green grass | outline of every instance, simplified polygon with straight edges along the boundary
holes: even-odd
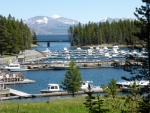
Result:
[[[4,102],[0,104],[0,113],[88,113],[88,110],[83,103],[84,101],[85,103],[85,98],[81,97],[76,97],[74,98],[67,98],[52,100],[44,102],[16,102],[12,101],[8,102]]]
[[[89,108],[86,108],[84,104],[82,104],[86,102],[86,101],[85,97],[81,96],[80,97],[68,98],[63,98],[51,100],[43,102],[24,102],[8,101],[4,101],[0,103],[0,113],[87,113],[89,112]],[[102,106],[102,109],[108,109],[107,113],[121,113],[121,110],[128,112],[134,112],[136,113],[136,103],[131,100],[129,101],[131,102],[127,102],[126,106],[124,105],[127,98],[126,96],[117,97],[114,101],[112,98],[107,98],[102,96],[102,97],[99,98],[105,101],[104,102]]]

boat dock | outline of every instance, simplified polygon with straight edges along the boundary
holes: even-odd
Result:
[[[33,96],[31,95],[33,94],[30,94],[20,91],[13,89],[10,88],[10,94],[21,97],[27,98],[28,96],[28,98]]]
[[[65,91],[62,91],[60,92],[45,93],[39,94],[34,94],[33,97],[41,97],[54,96],[59,96],[72,95],[72,94]],[[97,88],[99,89],[92,89],[91,92],[96,93],[104,93],[105,91],[101,88]],[[75,95],[87,94],[88,91],[77,91],[79,92],[75,92]]]
[[[115,62],[113,61],[77,61],[79,62],[75,62],[78,67],[82,69],[97,68],[112,68],[115,66],[111,65]],[[38,62],[40,63],[36,63],[32,64],[33,63],[26,63],[21,65],[24,66],[28,68],[30,70],[53,70],[55,65],[56,68],[57,66],[60,67],[58,66],[62,67],[60,66],[65,67],[62,65],[66,65],[65,62],[48,62],[46,63],[42,62]],[[123,65],[125,64],[125,62],[121,62],[118,64]]]
[[[12,96],[4,97],[0,97],[0,100],[7,100],[16,99],[27,98],[31,98],[46,97],[59,96],[63,96],[72,95],[72,94],[65,91],[61,92],[56,92],[48,93],[34,94],[30,94],[20,91],[13,89],[10,88],[10,95]],[[105,92],[102,88],[100,89],[90,90],[94,93],[92,94],[99,93],[104,93]],[[88,91],[78,91],[80,92],[75,92],[75,95],[87,94]]]
[[[77,61],[75,62],[77,66],[81,69],[97,68],[123,68],[126,62],[124,61],[79,61],[77,62]],[[21,65],[27,67],[28,67],[29,70],[53,70],[57,68],[55,67],[60,67],[60,68],[60,69],[64,69],[66,68],[61,68],[61,67],[69,66],[69,64],[66,64],[67,63],[62,61],[59,61],[55,62],[45,62],[47,63],[42,62],[31,64],[33,63],[26,63]],[[130,64],[138,66],[142,66],[141,62],[133,61],[131,61]],[[70,61],[67,62],[68,63]]]
[[[32,94],[30,94],[20,91],[14,89],[8,88],[6,89],[9,89],[9,95],[11,96],[8,96],[8,95],[4,97],[0,97],[0,100],[8,100],[22,98],[31,98],[32,96]]]
[[[25,79],[21,81],[17,81],[7,82],[5,80],[4,84],[6,85],[17,84],[22,84],[35,83],[35,81],[33,80]]]

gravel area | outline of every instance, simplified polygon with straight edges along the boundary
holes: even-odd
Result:
[[[24,55],[27,60],[29,59],[33,59],[43,57],[45,56],[39,51],[35,50],[24,50],[26,51],[21,54],[17,56],[20,57],[24,57]],[[0,58],[0,64],[2,65],[3,64],[7,64],[9,59],[13,60],[11,61],[13,62],[17,60],[17,57],[16,56],[12,56],[10,57]]]

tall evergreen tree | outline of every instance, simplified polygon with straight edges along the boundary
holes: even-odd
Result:
[[[1,55],[6,54],[10,54],[14,53],[17,54],[21,51],[25,50],[25,46],[27,50],[31,48],[32,36],[30,30],[27,26],[28,25],[25,25],[21,19],[21,21],[17,20],[16,22],[15,18],[10,15],[9,14],[8,18],[1,16],[0,17],[0,53]]]
[[[140,27],[140,31],[135,34],[138,38],[139,40],[144,42],[142,46],[145,46],[143,47],[147,48],[148,56],[148,58],[145,58],[143,61],[142,59],[143,67],[138,69],[131,65],[128,65],[129,70],[133,71],[137,70],[134,76],[128,79],[131,80],[136,80],[136,79],[140,80],[144,78],[145,79],[150,81],[150,72],[149,74],[150,68],[150,0],[142,0],[143,3],[147,3],[146,4],[145,6],[141,6],[141,8],[136,8],[136,12],[134,13],[135,15],[139,21],[136,25],[139,29]],[[150,111],[150,87],[149,85],[141,89],[140,95],[141,94],[146,93],[146,96],[144,96],[142,102],[141,101],[139,105],[139,109],[140,113],[149,113]]]
[[[77,67],[74,61],[71,61],[69,65],[70,69],[69,67],[69,71],[68,69],[67,72],[66,72],[64,80],[62,82],[62,87],[61,85],[62,88],[67,90],[67,92],[71,93],[74,98],[75,92],[78,92],[80,87],[81,87],[82,81],[81,75],[80,75],[79,71],[79,67]]]
[[[35,40],[36,41],[37,39],[36,33],[33,31],[32,34],[32,40]],[[32,42],[34,43],[32,44],[37,44],[37,42]]]

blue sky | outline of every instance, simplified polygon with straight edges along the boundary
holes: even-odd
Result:
[[[10,14],[17,19],[27,19],[36,16],[47,16],[52,17],[53,15],[57,15],[71,19],[76,20],[82,23],[88,23],[89,21],[94,22],[98,22],[107,17],[115,18],[119,18],[128,17],[135,18],[134,14],[136,6],[137,8],[141,7],[141,5],[146,5],[142,3],[142,0],[1,0],[0,5],[0,15],[6,16],[6,17]]]

